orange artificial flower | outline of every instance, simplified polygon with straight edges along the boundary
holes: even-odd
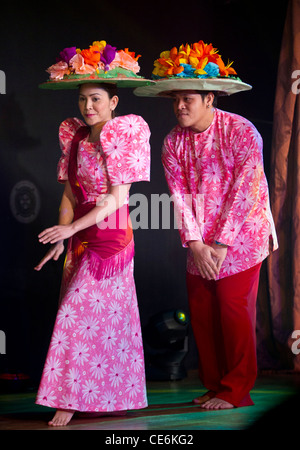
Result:
[[[81,54],[86,64],[91,65],[96,68],[98,67],[98,64],[100,60],[100,51],[98,46],[96,45],[91,45],[89,49],[85,49],[81,51]]]
[[[219,53],[218,55],[218,50],[211,45],[213,44],[205,44],[202,40],[197,43],[194,43],[192,47],[193,51],[193,56],[198,58],[199,62],[199,67],[204,59],[207,58],[207,62],[212,62],[217,64],[217,61],[220,57]]]
[[[178,50],[175,46],[169,51],[165,51],[160,54],[160,58],[154,61],[154,66],[153,75],[160,78],[175,76],[186,70],[188,67],[194,71],[190,72],[192,77],[193,72],[195,76],[206,75],[205,67],[210,63],[216,64],[219,68],[219,76],[237,75],[235,71],[231,66],[233,62],[229,62],[226,66],[218,52],[218,49],[213,47],[212,43],[208,44],[201,40],[200,41],[190,45],[189,44],[181,45]]]
[[[230,75],[237,75],[236,71],[230,66],[233,64],[233,61],[228,63],[226,66],[221,58],[219,58],[219,59],[217,62],[220,72],[220,76],[224,76],[226,77]]]
[[[173,47],[170,52],[164,52],[160,55],[162,56],[157,61],[162,67],[163,65],[163,70],[165,77],[166,75],[170,76],[175,75],[181,73],[184,69],[183,67],[179,65],[179,61],[180,55],[178,55],[177,47]]]
[[[126,54],[130,55],[136,62],[141,56],[142,55],[137,55],[135,58],[135,52],[129,52],[129,50],[130,49],[126,48],[123,50]]]

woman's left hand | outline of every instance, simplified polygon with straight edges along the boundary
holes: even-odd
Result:
[[[39,241],[40,242],[44,244],[48,243],[53,244],[57,242],[62,240],[67,239],[72,236],[75,232],[75,231],[72,224],[68,224],[70,225],[57,225],[46,229],[38,235]]]

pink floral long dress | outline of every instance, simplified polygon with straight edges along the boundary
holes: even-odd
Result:
[[[101,412],[147,408],[146,386],[143,347],[139,313],[133,271],[133,238],[125,250],[123,264],[118,265],[119,253],[113,256],[114,263],[106,275],[96,276],[91,267],[91,254],[83,247],[83,252],[74,252],[69,240],[62,282],[60,304],[37,396],[36,403],[58,409]],[[79,142],[77,156],[77,177],[86,192],[85,204],[94,206],[108,191],[110,186],[139,181],[150,181],[150,162],[149,127],[140,116],[128,115],[109,120],[103,128],[98,143],[90,143],[87,136]],[[78,119],[74,118],[65,120],[60,126],[59,135],[62,154],[58,166],[58,180],[62,182],[68,179],[68,170],[71,144],[76,133],[84,124]],[[115,242],[109,242],[108,247],[113,246]]]

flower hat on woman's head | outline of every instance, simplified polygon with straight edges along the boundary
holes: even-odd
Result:
[[[48,81],[39,85],[40,88],[49,89],[76,89],[80,84],[87,83],[110,83],[115,84],[119,87],[133,87],[149,85],[154,82],[137,75],[140,69],[140,67],[137,61],[141,55],[135,56],[135,52],[130,52],[127,47],[123,50],[119,50],[103,41],[96,41],[86,49],[81,50],[75,47],[64,48],[60,53],[56,63],[47,69],[50,76]]]
[[[232,61],[225,65],[217,49],[210,44],[205,44],[202,40],[191,45],[181,45],[178,50],[175,46],[169,51],[163,51],[158,59],[154,61],[154,69],[152,73],[152,77],[157,83],[146,87],[139,87],[133,91],[137,96],[170,96],[170,91],[187,90],[210,91],[218,92],[221,95],[230,95],[237,92],[248,90],[252,88],[249,84],[243,83],[237,76],[236,71],[232,68]]]

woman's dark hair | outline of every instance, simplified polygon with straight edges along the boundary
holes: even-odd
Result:
[[[117,88],[116,84],[110,83],[101,83],[97,84],[99,88],[100,88],[104,90],[108,93],[110,100],[113,96],[117,95]]]
[[[110,99],[118,95],[117,85],[112,83],[100,83],[99,82],[98,87],[106,91],[107,92]],[[114,109],[112,112],[112,118],[115,118],[116,114],[116,112]]]

